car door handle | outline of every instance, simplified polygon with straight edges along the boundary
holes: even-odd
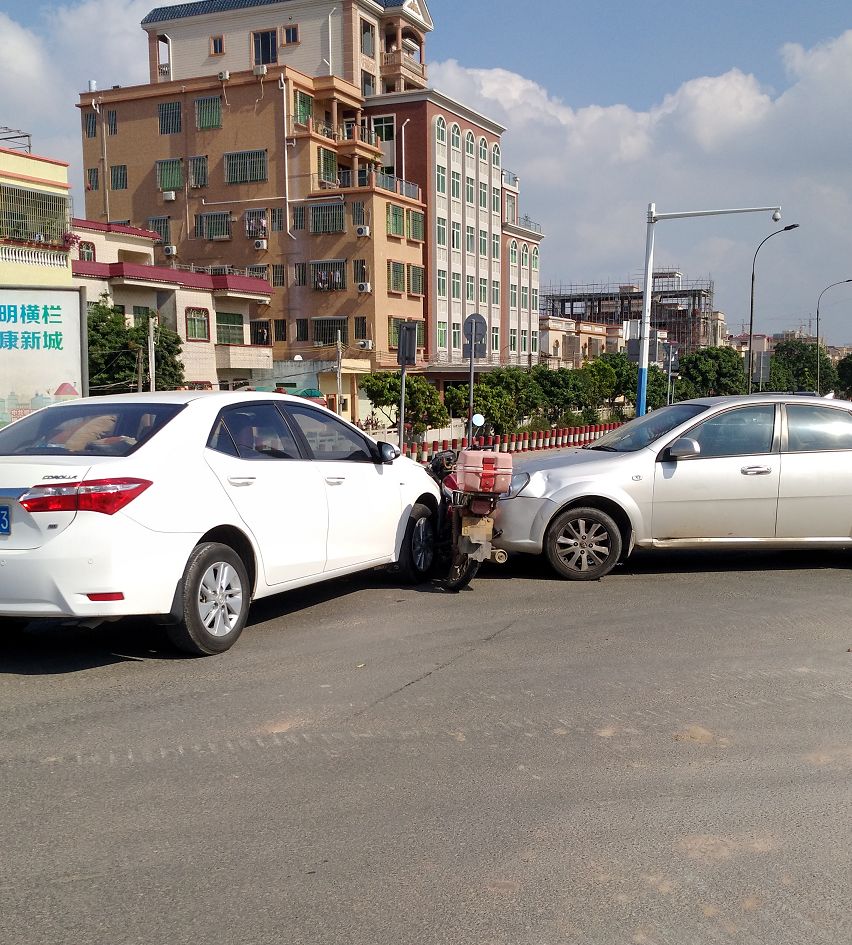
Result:
[[[345,477],[326,477],[325,481],[330,485],[335,486],[343,484],[345,481]]]
[[[741,473],[748,476],[767,475],[771,473],[771,467],[765,466],[747,466],[741,468]]]
[[[239,487],[246,486],[250,486],[254,484],[256,480],[256,477],[238,477],[234,476],[232,477],[228,477],[228,481],[231,485]]]

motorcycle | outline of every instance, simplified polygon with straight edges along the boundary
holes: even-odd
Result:
[[[442,498],[436,541],[436,555],[445,575],[439,582],[444,589],[455,592],[469,585],[485,559],[505,564],[508,556],[504,550],[493,548],[492,540],[500,535],[494,531],[494,512],[500,495],[508,491],[512,473],[511,455],[469,448],[461,451],[447,450],[435,454],[429,464],[429,472],[439,484]]]

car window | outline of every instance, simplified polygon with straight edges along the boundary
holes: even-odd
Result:
[[[180,404],[155,404],[140,402],[102,403],[96,397],[38,411],[0,430],[0,455],[97,455],[127,456],[155,434],[184,407]]]
[[[708,418],[685,435],[699,442],[701,457],[711,457],[762,454],[771,452],[774,433],[775,411],[774,404],[748,406],[729,410]]]
[[[708,409],[708,405],[702,404],[681,403],[663,407],[639,418],[634,419],[601,437],[588,447],[588,449],[616,452],[631,452],[643,449],[676,427]]]
[[[787,416],[788,438],[787,450],[791,452],[838,450],[852,450],[852,413],[846,410],[807,404],[788,404],[786,408]]]
[[[285,410],[304,436],[315,459],[360,462],[376,462],[366,440],[357,432],[331,415],[292,404],[287,404]]]
[[[208,441],[208,448],[245,459],[258,460],[283,459],[300,459],[300,452],[293,434],[274,405],[266,403],[242,405],[224,410],[215,424]]]

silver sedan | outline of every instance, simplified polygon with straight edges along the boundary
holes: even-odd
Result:
[[[595,580],[605,575],[636,548],[852,546],[852,402],[798,395],[764,394],[735,397],[703,398],[667,406],[621,426],[586,447],[518,463],[510,491],[498,504],[496,528],[503,532],[494,544],[509,551],[544,554],[559,575],[572,580]]]

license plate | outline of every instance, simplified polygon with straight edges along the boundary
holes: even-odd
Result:
[[[9,535],[11,530],[10,506],[0,505],[0,535]]]

